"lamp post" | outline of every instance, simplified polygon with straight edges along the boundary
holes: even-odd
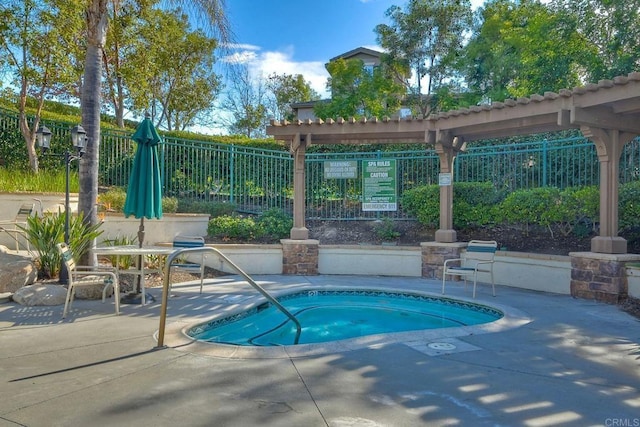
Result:
[[[64,241],[68,246],[69,242],[70,214],[70,187],[69,183],[70,167],[70,163],[81,158],[85,151],[86,139],[86,133],[81,125],[76,125],[71,130],[71,136],[73,145],[76,150],[75,154],[67,149],[63,154],[48,154],[51,155],[63,157],[65,165],[65,214]],[[52,133],[46,126],[41,125],[36,132],[36,143],[42,150],[43,154],[47,154],[50,145]],[[68,272],[63,260],[60,269],[60,283],[64,284],[68,284]]]

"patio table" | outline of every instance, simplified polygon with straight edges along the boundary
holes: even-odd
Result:
[[[116,262],[115,267],[119,274],[119,258],[122,256],[138,256],[157,255],[166,256],[172,253],[176,249],[171,247],[155,246],[147,246],[139,247],[135,245],[123,245],[119,246],[97,247],[93,249],[93,253],[98,256],[116,256]],[[164,275],[163,269],[145,269],[145,265],[144,260],[137,260],[134,269],[128,268],[125,273],[140,276],[140,282],[141,304],[145,306],[145,289],[144,280],[145,274],[152,272],[159,272]]]

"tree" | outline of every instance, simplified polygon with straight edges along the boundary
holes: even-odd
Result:
[[[213,70],[214,54],[217,43],[215,39],[207,37],[202,31],[189,31],[188,16],[176,13],[170,14],[157,11],[143,31],[150,42],[143,48],[151,54],[151,61],[154,65],[146,77],[150,80],[152,97],[151,104],[133,103],[137,110],[152,105],[152,116],[157,124],[169,130],[183,130],[197,123],[199,116],[203,113],[210,111],[220,88],[220,80]]]
[[[496,0],[487,4],[479,12],[482,21],[476,28],[472,37],[460,62],[462,71],[466,77],[469,87],[487,102],[494,100],[502,101],[507,98],[526,96],[573,87],[579,84],[584,74],[583,70],[588,59],[593,53],[586,40],[577,32],[577,22],[571,14],[556,12],[536,0],[525,0],[515,3],[508,0]]]
[[[577,30],[588,42],[594,49],[587,65],[586,71],[588,80],[592,82],[627,74],[640,69],[640,0],[554,0],[551,5],[557,13],[573,15],[577,26]]]
[[[80,162],[80,188],[78,209],[84,214],[84,219],[92,224],[98,223],[97,213],[95,208],[98,194],[98,160],[100,133],[101,88],[102,62],[108,19],[107,7],[110,3],[109,0],[87,0],[84,16],[86,20],[87,36],[87,46],[81,98],[82,122],[88,137],[86,152]],[[196,15],[208,19],[208,28],[217,34],[222,42],[230,41],[230,34],[228,22],[225,13],[225,0],[196,0],[188,2],[182,2],[175,0],[172,3],[181,3],[189,5]],[[94,260],[86,260],[92,264]]]
[[[145,91],[148,87],[147,77],[137,68],[137,64],[143,63],[149,59],[145,56],[140,56],[140,46],[143,40],[140,36],[143,18],[146,11],[138,6],[136,0],[122,0],[109,4],[109,24],[105,46],[103,50],[103,76],[104,80],[103,93],[103,98],[114,113],[117,126],[124,128],[124,116],[126,104],[130,96],[130,87]]]
[[[264,137],[268,118],[268,96],[264,79],[260,78],[252,78],[246,66],[242,65],[238,65],[232,70],[232,74],[230,79],[231,83],[226,92],[222,107],[230,116],[223,119],[230,133],[243,135],[249,138]]]
[[[469,0],[409,0],[404,10],[398,6],[392,6],[386,12],[386,16],[392,21],[391,25],[381,24],[375,27],[379,44],[386,49],[392,61],[404,64],[407,69],[411,71],[414,82],[405,79],[405,84],[410,95],[408,99],[415,111],[425,117],[429,115],[433,107],[432,93],[448,82],[452,78],[454,69],[452,64],[462,50],[465,33],[471,25],[472,14]]]
[[[197,123],[204,112],[209,111],[218,92],[220,84],[218,76],[213,71],[214,53],[217,43],[215,39],[207,37],[202,31],[191,31],[187,16],[179,11],[165,11],[153,8],[139,9],[133,0],[120,3],[110,14],[110,28],[105,49],[104,71],[105,75],[104,96],[115,113],[118,125],[124,126],[124,108],[140,116],[149,111],[156,124],[169,130],[182,130]]]
[[[394,115],[398,112],[405,88],[395,77],[396,73],[391,72],[392,67],[385,63],[371,69],[366,67],[363,61],[359,59],[344,59],[340,58],[327,64],[327,69],[330,75],[326,87],[331,90],[332,96],[330,101],[316,103],[313,113],[320,118],[357,117],[382,117]]]
[[[19,90],[17,106],[19,113],[20,131],[25,143],[28,155],[30,169],[37,173],[39,168],[35,145],[36,130],[39,126],[43,104],[48,97],[63,96],[69,93],[74,82],[78,82],[78,75],[72,61],[73,56],[80,48],[77,42],[78,35],[82,33],[82,21],[77,15],[78,2],[55,0],[44,1],[26,0],[12,0],[3,3],[0,7],[0,65],[13,75],[12,82]],[[27,118],[27,107],[29,98],[36,100],[35,118],[30,124]]]
[[[293,120],[295,116],[291,106],[292,103],[320,100],[320,95],[311,88],[309,82],[305,81],[302,75],[279,74],[273,73],[268,78],[266,83],[267,89],[271,92],[274,102],[270,112],[273,118],[280,120]]]

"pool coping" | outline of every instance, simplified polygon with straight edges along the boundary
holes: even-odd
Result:
[[[471,299],[466,297],[446,295],[420,290],[391,288],[379,286],[368,286],[367,289],[385,292],[405,292],[435,298],[446,298],[458,301],[495,308],[503,313],[503,317],[493,322],[477,325],[391,333],[372,335],[323,343],[291,345],[274,347],[250,347],[200,341],[191,338],[186,332],[194,326],[247,310],[264,301],[262,297],[248,297],[234,308],[232,312],[219,313],[206,319],[184,317],[166,326],[164,340],[165,346],[179,351],[227,359],[276,359],[299,358],[345,352],[367,348],[371,349],[393,344],[406,344],[411,346],[466,336],[502,332],[523,326],[531,322],[531,318],[524,312],[513,307],[486,300]],[[324,285],[322,290],[364,289],[361,286]],[[297,286],[295,292],[317,290],[319,286],[311,284]],[[275,297],[292,293],[291,289],[272,292]]]

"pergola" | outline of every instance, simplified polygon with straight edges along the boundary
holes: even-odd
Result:
[[[294,158],[294,223],[291,233],[291,240],[308,240],[308,230],[305,226],[305,175],[304,165],[306,148],[312,144],[421,143],[433,145],[439,157],[441,173],[452,173],[454,160],[459,152],[464,150],[468,143],[479,140],[572,129],[578,129],[596,145],[600,168],[600,233],[592,239],[591,252],[606,254],[623,254],[627,252],[627,241],[618,236],[618,182],[620,158],[623,146],[640,134],[640,72],[572,89],[538,95],[441,113],[426,118],[338,120],[272,121],[266,133],[286,142]],[[440,189],[440,223],[434,239],[438,243],[454,243],[457,239],[452,220],[453,191],[451,185],[442,185]]]

